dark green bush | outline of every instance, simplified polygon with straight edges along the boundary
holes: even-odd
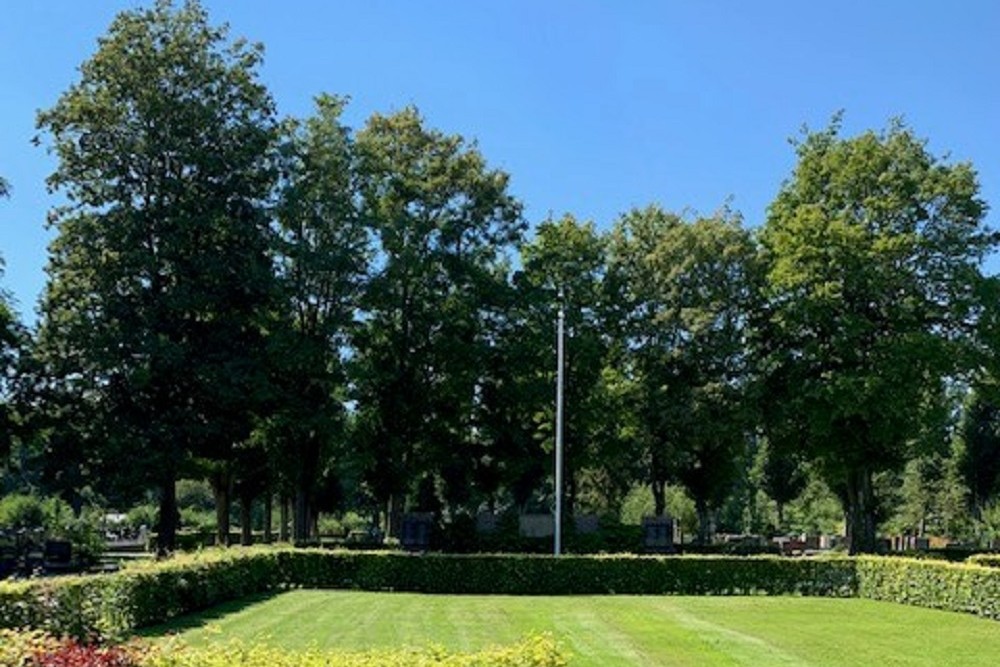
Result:
[[[349,553],[332,555],[314,551],[284,551],[279,554],[280,567],[293,585],[315,588],[336,588],[407,591],[431,593],[537,595],[586,594],[702,594],[715,595],[764,593],[769,594],[850,595],[854,589],[853,564],[847,559],[810,559],[710,557],[564,556],[557,559],[547,556],[518,555],[424,555]]]

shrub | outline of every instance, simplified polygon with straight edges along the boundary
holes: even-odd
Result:
[[[859,597],[975,614],[1000,620],[1000,570],[973,564],[962,564],[901,558],[859,557],[857,561],[857,593]]]
[[[441,648],[384,650],[355,653],[315,651],[301,652],[289,652],[257,645],[251,646],[236,642],[224,645],[197,649],[185,647],[164,650],[143,663],[143,667],[228,667],[234,665],[246,667],[563,667],[568,664],[566,656],[554,640],[548,636],[533,636],[513,646],[491,648],[473,653],[451,653]]]
[[[11,494],[0,499],[0,527],[19,529],[35,529],[56,530],[74,519],[73,510],[66,502],[56,497],[43,497],[31,494]]]
[[[41,630],[35,630],[17,631],[9,629],[0,629],[0,667],[27,667],[35,655],[50,650],[56,650],[62,644],[59,640]]]
[[[988,567],[1000,567],[1000,554],[977,554],[968,558],[967,562],[970,564]]]
[[[851,595],[854,585],[854,565],[848,559],[813,559],[714,557],[566,556],[555,559],[549,556],[471,555],[466,556],[353,553],[329,554],[316,551],[304,550],[279,552],[280,568],[291,583],[305,587],[408,591],[428,593],[537,595],[586,594],[770,594]]]
[[[32,667],[139,667],[141,658],[122,648],[116,646],[104,647],[79,644],[73,641],[67,641],[56,648],[36,653],[28,664]]]
[[[82,644],[72,639],[59,639],[52,635],[39,630],[25,631],[0,630],[0,667],[138,667],[146,656],[151,656],[153,649],[137,642],[131,642],[125,645],[103,647],[91,644]]]
[[[324,651],[290,652],[258,645],[247,645],[237,642],[205,648],[194,648],[174,642],[158,648],[135,640],[125,645],[104,647],[78,643],[72,640],[61,640],[39,631],[19,632],[0,629],[0,667],[230,667],[235,665],[243,667],[563,667],[568,663],[564,652],[549,635],[531,636],[517,644],[506,647],[494,647],[473,653],[451,653],[441,648],[386,650],[353,653]]]

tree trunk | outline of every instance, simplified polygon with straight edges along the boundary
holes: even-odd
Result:
[[[780,533],[784,533],[785,517],[784,515],[785,511],[785,504],[781,502],[776,502],[777,524],[776,528]]]
[[[285,543],[289,541],[289,532],[288,528],[289,524],[289,499],[283,493],[279,498],[279,541]]]
[[[666,485],[664,481],[660,480],[652,481],[651,487],[654,503],[654,512],[655,516],[660,517],[664,516],[666,510],[665,491]]]
[[[171,467],[166,472],[161,488],[160,498],[159,521],[157,539],[157,554],[160,558],[169,556],[176,548],[176,543],[178,516],[176,489],[176,475]]]
[[[872,472],[866,467],[861,467],[849,472],[847,476],[847,509],[846,516],[847,538],[849,554],[873,553],[877,552],[876,535],[875,499],[873,495]]]
[[[272,543],[273,539],[272,521],[273,517],[273,495],[270,489],[264,494],[264,533],[263,538],[265,543],[268,544]]]
[[[241,546],[250,546],[253,542],[252,527],[251,523],[252,519],[252,506],[253,498],[243,495],[240,499],[240,522],[241,526],[240,541]]]
[[[295,492],[293,516],[293,540],[296,545],[301,545],[307,543],[310,537],[311,518],[307,492],[300,484]]]
[[[714,531],[712,511],[704,500],[696,498],[695,503],[698,525],[697,545],[710,545]]]
[[[216,521],[216,530],[215,543],[219,546],[228,546],[230,542],[231,516],[230,510],[233,479],[227,464],[222,464],[221,468],[213,472],[211,476],[211,484],[215,501]]]
[[[386,524],[385,537],[399,538],[401,533],[402,511],[400,500],[398,495],[393,494],[389,499],[387,505]]]
[[[576,499],[578,488],[576,477],[571,471],[565,478],[566,482],[566,491],[563,504],[563,517],[572,518],[575,514]]]

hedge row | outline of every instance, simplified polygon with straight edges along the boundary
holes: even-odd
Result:
[[[0,628],[35,628],[55,634],[87,639],[115,639],[124,637],[134,630],[231,600],[274,589],[286,583],[276,576],[279,572],[278,551],[211,551],[203,555],[181,556],[167,562],[134,564],[121,572],[107,575],[73,576],[8,583],[0,582]]]
[[[630,594],[855,596],[967,612],[1000,619],[1000,568],[883,557],[842,558],[573,556],[489,555],[423,555],[256,548],[210,551],[158,563],[135,564],[119,573],[99,576],[58,578],[17,583],[0,583],[0,627],[28,627],[81,638],[121,638],[140,628],[248,595],[294,587],[458,594],[556,595],[575,594]]]
[[[974,614],[1000,620],[1000,570],[975,564],[960,564],[911,559],[874,557],[857,557],[856,564],[858,597]]]
[[[979,554],[971,556],[967,561],[970,564],[988,567],[1000,567],[1000,554],[992,553],[988,554]]]
[[[410,555],[395,553],[370,553],[258,548],[245,550],[237,549],[182,556],[164,563],[135,564],[118,573],[100,576],[56,578],[0,585],[0,627],[31,627],[76,637],[121,638],[134,630],[248,595],[291,587],[462,594],[555,595],[567,594],[669,594],[714,595],[754,594],[851,595],[856,587],[853,563],[847,560],[717,557],[609,557],[489,556]]]
[[[187,646],[173,641],[158,645],[135,639],[123,645],[103,647],[78,643],[73,640],[56,638],[40,631],[14,631],[0,629],[0,667],[231,667],[237,665],[241,667],[565,667],[568,658],[550,635],[538,635],[529,637],[512,646],[489,648],[472,653],[452,653],[439,648],[387,650],[361,652],[317,651],[297,652],[235,642],[201,648]]]
[[[285,574],[287,584],[309,588],[381,590],[450,594],[562,595],[575,594],[675,594],[695,595],[788,594],[849,596],[855,588],[853,564],[847,559],[792,559],[773,557],[661,557],[619,556],[564,556],[557,559],[550,556],[471,555],[467,556],[348,553],[331,554],[314,551],[286,551],[279,554],[279,569]]]

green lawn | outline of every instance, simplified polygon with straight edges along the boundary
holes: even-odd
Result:
[[[150,636],[179,630],[189,642],[198,644],[234,638],[299,649],[310,647],[359,649],[435,643],[466,651],[494,643],[510,643],[533,631],[551,631],[574,655],[571,665],[644,665],[708,667],[719,665],[774,666],[918,666],[995,667],[1000,655],[1000,623],[965,615],[862,600],[778,597],[658,597],[608,596],[554,597],[456,596],[304,590],[230,604],[149,632]]]

